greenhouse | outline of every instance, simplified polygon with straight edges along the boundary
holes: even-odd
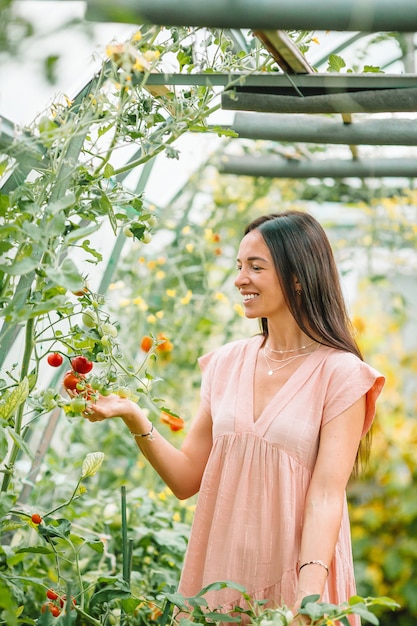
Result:
[[[2,0],[0,24],[0,443],[1,465],[0,624],[38,626],[244,624],[255,626],[346,625],[413,626],[417,619],[417,370],[417,6],[414,0],[290,0],[211,0],[117,0]],[[269,522],[258,493],[249,493],[247,509],[241,489],[251,490],[253,477],[238,470],[239,488],[220,484],[211,518],[222,507],[224,535],[207,531],[207,554],[193,552],[205,531],[200,512],[210,501],[220,439],[231,441],[235,435],[218,435],[208,375],[239,414],[257,407],[261,427],[276,392],[294,385],[294,394],[312,392],[305,414],[313,413],[320,394],[305,370],[329,352],[356,359],[373,379],[340,413],[352,421],[342,430],[340,414],[321,423],[311,472],[297,456],[280,452],[279,471],[302,476],[305,519],[288,532],[299,551],[291,571],[282,563],[275,579],[258,587],[298,584],[296,597],[280,586],[279,596],[257,595],[258,573],[264,566],[260,550],[288,525],[273,508]],[[309,243],[299,244],[300,264],[279,268],[267,229],[292,217],[328,235],[338,278],[328,278],[325,256],[310,255]],[[333,509],[319,508],[311,491],[321,479],[320,467],[330,471],[325,491],[346,479],[347,551],[351,541],[352,565],[339,552],[342,530],[332,539]],[[353,464],[364,424],[362,397],[377,397],[386,378],[369,435],[363,437],[360,450],[369,449],[369,460]],[[256,342],[267,339],[254,357],[253,389],[244,382],[246,355],[235,347]],[[334,327],[350,329],[350,340],[311,320],[333,309],[341,314]],[[233,577],[235,558],[246,564],[246,552],[259,556],[241,577]],[[287,337],[300,341],[278,346],[277,321],[288,323]],[[349,375],[346,368],[327,384],[341,394]],[[337,452],[328,453],[331,440],[339,451],[354,450],[348,472]],[[279,488],[281,474],[261,478],[267,494]],[[250,433],[243,448],[247,460],[252,439],[264,447],[269,436]],[[282,509],[297,508],[291,491],[284,491]],[[332,279],[342,286],[334,301],[325,290]],[[220,570],[226,577],[196,573],[206,558],[208,572]],[[231,477],[235,469],[225,453],[224,477]],[[212,409],[213,429],[207,441],[206,419]],[[333,591],[346,579],[346,594],[342,599]],[[275,459],[280,443],[268,444],[268,454]],[[317,271],[317,292],[306,283]],[[228,349],[222,374],[215,370]],[[288,297],[287,274],[296,291]],[[276,270],[267,274],[270,255]]]

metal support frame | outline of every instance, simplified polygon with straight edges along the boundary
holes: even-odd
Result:
[[[293,95],[301,91],[304,96],[316,95],[322,93],[341,93],[353,91],[358,91],[411,88],[417,87],[417,74],[400,74],[366,73],[361,74],[323,73],[300,73],[292,74],[290,79],[284,72],[256,73],[245,74],[241,73],[171,73],[153,73],[146,77],[146,85],[182,85],[224,87],[229,88],[234,85],[245,88],[283,95]],[[134,75],[132,80],[133,84],[141,84],[143,80],[143,75],[139,73]]]
[[[417,112],[417,86],[413,88],[397,89],[386,89],[356,92],[324,94],[304,97],[275,95],[268,93],[256,93],[243,91],[238,88],[236,90],[224,91],[222,95],[222,107],[226,110],[230,110],[284,113],[363,113],[400,112]]]
[[[233,123],[227,127],[236,132],[240,138],[267,140],[285,142],[299,142],[321,144],[375,145],[390,145],[417,146],[417,119],[370,119],[362,121],[356,121],[352,124],[343,123],[337,119],[307,115],[239,112],[235,114]]]
[[[243,157],[223,156],[218,166],[219,173],[271,178],[347,178],[351,177],[366,178],[398,177],[417,178],[417,159],[382,159],[354,160],[328,160],[302,161],[294,159],[286,159],[274,157],[253,157],[247,156]]]
[[[417,30],[417,5],[415,0],[398,0],[394,3],[389,0],[322,0],[315,2],[308,0],[261,0],[250,0],[183,0],[176,2],[167,0],[87,0],[86,18],[92,21],[125,22],[136,24],[148,23],[170,26],[194,26],[222,28],[247,28],[253,30],[277,29],[294,30],[388,31],[409,32]]]

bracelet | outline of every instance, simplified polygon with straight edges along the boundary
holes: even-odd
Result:
[[[319,565],[325,569],[327,573],[328,576],[329,574],[329,569],[327,565],[323,562],[320,560],[312,560],[302,564],[299,568],[299,573],[303,567],[304,569],[304,567],[312,564]]]
[[[153,429],[154,431],[154,425],[152,422],[151,426],[150,431],[146,433],[140,434],[132,433],[131,431],[131,435],[133,436],[133,438],[139,437],[144,438],[148,438],[150,442],[151,441],[154,440]]]

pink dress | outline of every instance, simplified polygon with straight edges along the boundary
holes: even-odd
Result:
[[[333,419],[366,393],[367,407],[363,435],[369,429],[375,414],[375,403],[385,379],[375,370],[352,354],[321,346],[307,357],[266,407],[255,423],[253,417],[253,382],[257,354],[263,340],[262,335],[232,342],[202,357],[199,361],[203,371],[201,397],[213,419],[213,446],[202,481],[179,589],[186,598],[195,595],[207,584],[218,581],[231,581],[243,585],[253,599],[268,599],[270,606],[291,605],[295,600],[304,503],[317,453],[321,426]],[[340,532],[322,600],[338,604],[355,594],[355,590],[348,511],[346,501]],[[230,608],[241,603],[240,592],[226,588],[205,595],[212,609],[219,606]]]

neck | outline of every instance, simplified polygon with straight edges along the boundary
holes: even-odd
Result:
[[[284,332],[277,332],[268,325],[268,335],[265,341],[265,344],[270,350],[283,352],[299,350],[309,344],[313,343],[312,339],[297,327],[292,329],[288,329]]]

